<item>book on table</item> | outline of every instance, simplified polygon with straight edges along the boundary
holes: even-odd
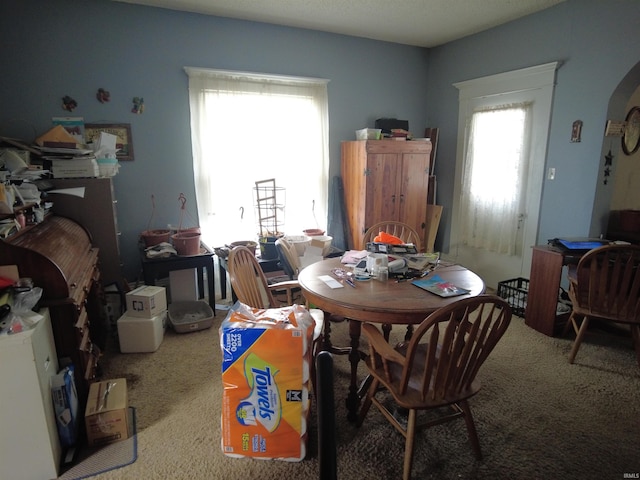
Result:
[[[412,281],[412,284],[418,287],[442,297],[449,297],[463,295],[469,293],[470,290],[463,288],[445,280],[438,275],[434,275],[424,278],[417,279]]]

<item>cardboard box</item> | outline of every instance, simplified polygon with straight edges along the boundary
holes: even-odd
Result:
[[[126,294],[126,314],[130,316],[145,318],[151,318],[161,313],[167,309],[166,289],[164,287],[143,285]]]
[[[121,378],[91,383],[85,413],[85,422],[88,446],[92,447],[115,442],[129,438],[128,401],[126,379]]]
[[[155,352],[159,347],[163,340],[166,324],[167,312],[165,311],[151,318],[132,317],[125,312],[117,321],[117,326],[120,349],[121,353],[142,353]]]

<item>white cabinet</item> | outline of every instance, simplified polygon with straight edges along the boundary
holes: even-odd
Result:
[[[51,395],[50,378],[58,372],[58,364],[53,336],[48,310],[44,309],[40,313],[46,316],[34,328],[17,334],[0,336],[0,424],[2,431],[0,438],[0,478],[16,480],[40,480],[57,478],[62,451],[58,436]]]

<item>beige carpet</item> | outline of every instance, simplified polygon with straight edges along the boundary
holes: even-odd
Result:
[[[623,479],[625,473],[640,474],[640,371],[628,338],[612,337],[603,343],[587,338],[573,366],[566,363],[570,340],[549,338],[526,327],[521,319],[514,317],[510,328],[480,373],[484,389],[470,402],[474,411],[484,457],[483,461],[476,462],[469,446],[463,422],[455,422],[420,433],[416,441],[413,479],[579,479],[584,480]],[[123,377],[128,378],[130,405],[136,408],[138,425],[138,460],[131,465],[94,477],[100,479],[257,479],[261,480],[312,479],[318,476],[315,415],[309,427],[308,458],[298,463],[228,458],[220,450],[221,355],[217,330],[226,312],[219,312],[211,330],[178,335],[168,329],[158,352],[145,354],[123,354],[108,352],[102,363],[106,378]],[[377,410],[372,409],[365,424],[359,429],[346,421],[345,399],[349,370],[346,357],[335,357],[338,479],[386,479],[401,478],[403,441]],[[333,340],[347,344],[346,323],[335,326]],[[394,334],[403,335],[403,328],[394,328]]]

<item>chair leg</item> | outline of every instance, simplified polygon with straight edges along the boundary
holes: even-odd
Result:
[[[589,322],[589,317],[585,315],[580,326],[578,332],[571,351],[569,357],[569,363],[573,364],[576,356],[581,344],[587,329]]]
[[[631,325],[631,329],[632,339],[634,347],[636,354],[638,364],[640,367],[640,325],[634,324],[636,325]]]
[[[367,391],[366,397],[360,407],[360,409],[356,423],[356,426],[360,427],[362,424],[369,410],[372,403],[372,398],[375,394],[377,390],[379,385],[379,381],[372,376],[372,380]]]
[[[564,327],[561,335],[562,337],[566,336],[571,326],[575,325],[574,320],[576,314],[572,311]]]
[[[479,440],[472,413],[468,402],[465,400],[458,403],[458,405],[463,412],[469,438],[470,441],[477,460],[482,460],[482,455]]]
[[[412,467],[413,455],[416,427],[416,409],[410,409],[408,415],[408,420],[406,433],[405,450],[403,472],[403,480],[410,480]]]

